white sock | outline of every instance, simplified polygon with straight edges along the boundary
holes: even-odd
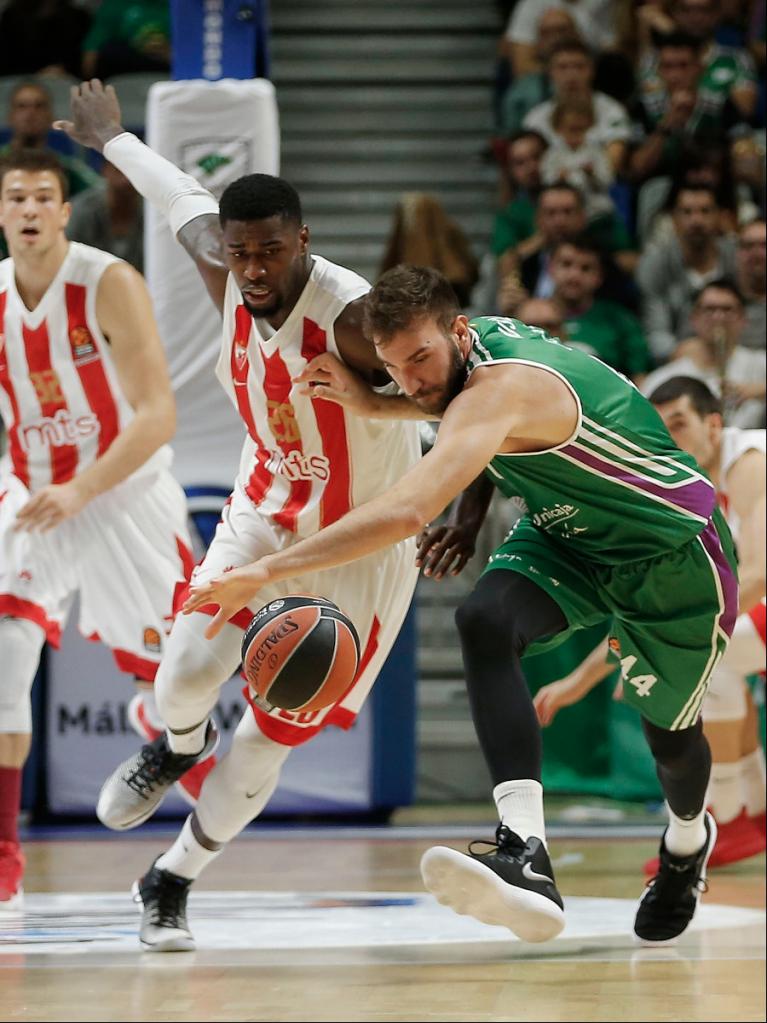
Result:
[[[495,786],[493,795],[501,822],[526,841],[531,836],[535,836],[546,844],[543,802],[543,789],[540,782],[530,779],[505,781]]]
[[[688,820],[677,817],[668,805],[669,823],[665,836],[665,845],[669,852],[678,856],[688,856],[700,850],[706,841],[706,831],[704,822],[705,814],[705,808],[693,818]]]
[[[765,754],[760,744],[757,749],[740,760],[744,802],[748,816],[755,817],[765,812],[766,800],[766,787]]]
[[[199,838],[204,839],[198,825],[196,829],[191,821],[194,815],[190,815],[186,820],[178,837],[170,849],[159,857],[154,866],[188,879],[195,879],[209,863],[219,856],[225,845],[207,840],[208,845],[217,847],[209,848],[202,844]],[[195,837],[195,830],[198,830],[199,837]]]
[[[712,762],[707,802],[718,823],[725,824],[731,822],[740,814],[744,804],[743,792],[742,761],[723,763]]]
[[[180,754],[197,754],[204,748],[209,718],[205,720],[189,729],[182,732],[173,732],[169,729],[165,730],[171,751]]]

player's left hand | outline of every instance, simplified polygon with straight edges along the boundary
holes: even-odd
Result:
[[[47,532],[57,526],[66,519],[76,515],[88,502],[76,479],[63,484],[52,484],[45,487],[35,494],[30,499],[19,511],[14,529],[32,532]]]
[[[224,572],[221,576],[212,579],[198,585],[192,583],[188,597],[182,608],[182,614],[189,615],[204,605],[213,604],[219,606],[219,610],[204,633],[207,639],[213,639],[233,616],[250,602],[264,585],[269,581],[269,574],[259,561],[251,564]]]

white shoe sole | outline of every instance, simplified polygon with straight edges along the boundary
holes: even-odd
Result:
[[[160,937],[155,942],[150,942],[139,936],[140,943],[144,951],[157,953],[196,951],[196,947],[194,939],[190,933],[175,929],[169,929],[169,935]],[[139,911],[143,912],[143,903],[140,896],[139,884],[137,880],[132,886],[131,893]]]
[[[684,933],[694,918],[694,912],[685,928],[678,934],[670,938],[661,940],[646,939],[641,937],[634,931],[633,936],[635,943],[642,947],[666,947],[673,946]],[[701,874],[701,880],[706,881],[708,861],[716,843],[718,831],[715,819],[708,811],[706,815],[710,826],[709,843]],[[696,891],[696,913],[701,893]],[[649,890],[649,884],[640,897],[640,903]]]
[[[564,911],[545,896],[506,883],[488,867],[466,855],[446,847],[438,847],[428,849],[421,859],[421,874],[425,886],[439,902],[459,914],[470,916],[486,924],[506,927],[522,940],[535,943],[551,940],[561,932],[565,923]]]

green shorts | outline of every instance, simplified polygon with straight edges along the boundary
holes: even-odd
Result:
[[[610,648],[619,658],[624,687],[624,699],[655,725],[672,731],[690,727],[696,722],[711,673],[725,651],[737,614],[738,593],[734,551],[728,527],[718,509],[700,534],[677,549],[650,559],[612,567],[576,557],[532,524],[527,517],[520,519],[502,545],[490,557],[484,572],[501,569],[519,572],[535,582],[558,603],[569,623],[569,629],[533,644],[528,652],[537,653],[566,639],[573,631],[611,618]]]

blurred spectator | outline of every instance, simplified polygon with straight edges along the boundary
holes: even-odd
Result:
[[[645,394],[650,394],[665,380],[681,375],[696,377],[703,380],[715,394],[723,399],[725,424],[742,428],[759,428],[765,426],[765,409],[767,353],[747,348],[740,343],[746,320],[742,299],[736,287],[726,280],[716,280],[706,285],[696,297],[691,319],[695,335],[678,346],[673,360],[647,377],[642,387]]]
[[[157,72],[159,76],[168,72],[170,65],[170,16],[168,0],[103,0],[95,13],[92,26],[83,43],[82,75],[86,78],[107,78],[114,75],[132,72]]]
[[[553,298],[563,311],[563,318],[570,345],[581,348],[629,377],[638,383],[652,367],[652,361],[638,318],[618,303],[595,297],[603,282],[603,255],[599,247],[587,237],[581,236],[557,244],[552,251],[550,272],[554,287]]]
[[[499,130],[502,135],[510,136],[521,130],[524,118],[531,109],[549,99],[553,93],[547,69],[550,55],[553,48],[566,39],[577,37],[577,29],[572,15],[564,8],[551,7],[542,14],[538,22],[535,51],[539,69],[523,74],[515,79],[507,90],[502,100]]]
[[[672,0],[670,7],[671,16],[677,29],[695,39],[702,47],[701,59],[704,71],[701,87],[710,105],[723,104],[725,97],[730,98],[742,117],[748,121],[753,115],[756,105],[756,76],[753,62],[749,54],[743,49],[721,45],[716,39],[716,32],[722,20],[722,0]],[[651,85],[653,78],[652,55],[640,70],[642,82]]]
[[[547,297],[553,292],[553,285],[547,272],[551,249],[560,241],[586,231],[625,273],[631,273],[637,264],[637,254],[631,250],[630,240],[618,217],[601,218],[588,225],[583,198],[578,190],[567,183],[542,187],[538,192],[526,230],[524,230],[523,211],[518,206],[516,220],[513,224],[504,211],[497,217],[494,239],[494,250],[499,259],[498,269],[501,280],[511,275],[517,278],[519,285],[529,294]],[[623,293],[612,268],[605,278],[611,298]],[[502,247],[512,236],[511,226],[519,240],[514,246]]]
[[[510,138],[507,143],[505,160],[507,187],[510,197],[502,210],[496,215],[493,232],[492,249],[498,256],[515,247],[534,232],[535,205],[542,185],[541,176],[541,162],[548,145],[547,141],[537,132],[523,130]]]
[[[673,234],[673,224],[667,208],[674,184],[678,188],[683,184],[694,186],[701,185],[711,187],[715,192],[720,212],[720,229],[724,232],[735,231],[739,224],[749,222],[759,215],[759,208],[753,200],[750,188],[742,182],[736,184],[730,145],[706,146],[690,141],[686,143],[683,149],[676,181],[668,176],[652,178],[644,183],[639,190],[637,206],[637,235],[642,245],[649,241],[668,240]]]
[[[72,213],[65,232],[69,238],[111,253],[132,264],[139,272],[143,272],[143,201],[123,173],[106,160],[102,169],[103,184],[88,190],[77,197],[72,204]]]
[[[615,209],[608,192],[614,181],[614,173],[604,147],[588,141],[588,134],[594,123],[594,110],[592,101],[577,98],[558,102],[552,113],[552,125],[555,130],[554,141],[545,154],[541,166],[541,174],[545,184],[568,183],[579,189],[585,201],[587,217],[592,220],[597,216],[610,213]]]
[[[721,236],[719,228],[719,209],[714,191],[708,187],[682,185],[673,194],[671,206],[675,235],[669,240],[651,244],[645,250],[640,259],[637,276],[642,295],[644,329],[652,355],[660,364],[671,356],[678,341],[690,334],[689,316],[695,294],[710,281],[724,277],[733,278],[735,270],[735,241],[732,235]]]
[[[564,322],[562,310],[556,301],[549,299],[528,298],[519,303],[516,312],[516,318],[528,325],[542,328],[550,336],[564,341],[567,340],[567,333]]]
[[[580,34],[592,52],[597,53],[614,45],[616,38],[614,23],[615,0],[519,0],[509,19],[505,34],[505,39],[514,78],[542,69],[536,49],[537,32],[540,19],[551,8],[565,9],[574,20]]]
[[[634,109],[634,139],[637,144],[630,158],[630,174],[635,181],[643,181],[652,176],[663,174],[674,175],[679,171],[683,150],[693,141],[701,146],[724,145],[728,133],[741,119],[741,115],[725,91],[718,90],[712,98],[712,90],[705,82],[700,43],[690,36],[674,33],[661,38],[657,46],[656,75],[652,82],[645,81],[639,100]]]
[[[465,233],[459,225],[450,218],[438,200],[431,195],[415,192],[403,195],[395,208],[392,228],[380,269],[380,274],[402,263],[431,267],[440,271],[450,282],[462,307],[468,304],[471,291],[478,278],[478,264]]]
[[[91,21],[89,13],[67,0],[12,0],[0,15],[0,68],[3,75],[27,75],[37,73],[48,75],[70,75],[79,77],[81,66],[81,47]]]
[[[765,297],[767,266],[767,225],[764,219],[758,219],[741,227],[738,236],[736,259],[736,283],[744,301],[746,324],[740,338],[740,344],[749,348],[764,350],[767,342],[766,334],[767,324],[765,313]]]
[[[593,105],[593,124],[587,132],[586,142],[604,148],[613,170],[617,173],[621,171],[627,151],[628,142],[632,134],[630,122],[625,108],[611,97],[593,90],[594,62],[587,47],[577,40],[561,42],[554,47],[549,58],[549,71],[554,97],[532,109],[524,119],[524,127],[538,131],[551,143],[557,134],[551,119],[557,102],[579,100]]]

